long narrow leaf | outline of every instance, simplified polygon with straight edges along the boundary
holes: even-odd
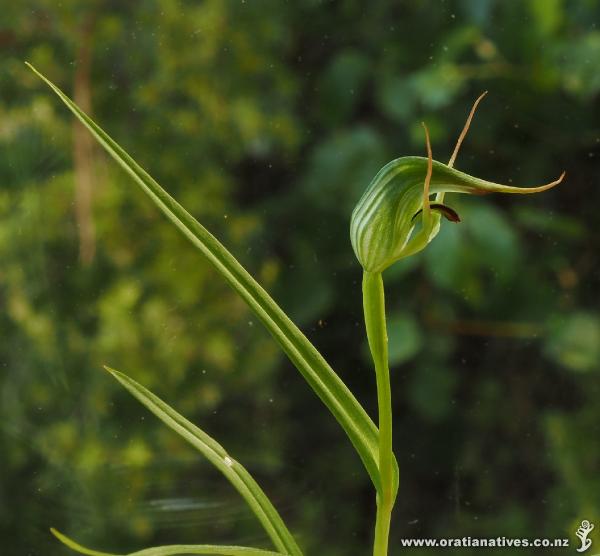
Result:
[[[54,529],[51,529],[52,534],[64,544],[73,550],[89,556],[171,556],[188,554],[197,555],[228,556],[284,556],[282,553],[262,550],[253,548],[232,546],[204,545],[172,545],[148,548],[125,555],[112,554],[89,549],[77,543],[65,535]]]
[[[302,556],[302,552],[276,510],[260,487],[243,466],[231,457],[219,443],[176,411],[146,388],[127,376],[115,370],[105,367],[125,388],[165,424],[177,433],[204,455],[232,484],[245,500],[260,521],[275,545],[277,549],[291,556]]]
[[[229,251],[179,204],[105,132],[55,85],[32,66],[27,64],[57,95],[68,108],[88,129],[109,154],[117,161],[159,208],[175,225],[205,256],[252,309],[315,392],[330,410],[347,434],[362,460],[377,490],[381,487],[378,466],[378,431],[372,420],[343,382],[305,336],[253,277],[243,268]],[[397,465],[394,460],[396,485],[397,487]]]

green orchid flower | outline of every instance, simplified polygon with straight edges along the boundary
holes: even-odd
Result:
[[[445,193],[465,193],[481,195],[491,193],[530,194],[547,190],[559,184],[564,178],[564,172],[557,180],[541,186],[524,188],[499,184],[474,177],[453,168],[457,153],[465,137],[478,104],[486,93],[483,93],[474,104],[449,163],[445,164],[433,160],[427,128],[424,124],[428,154],[427,158],[412,156],[398,158],[385,165],[376,175],[354,209],[351,220],[350,235],[354,251],[363,268],[369,272],[381,272],[398,260],[421,251],[439,233],[441,216],[458,223],[461,219],[454,210],[443,203]],[[435,201],[430,200],[431,194],[436,194]]]
[[[523,188],[494,183],[474,177],[453,168],[460,147],[465,137],[479,102],[486,95],[485,91],[474,103],[448,165],[433,160],[428,130],[424,123],[427,157],[404,157],[391,161],[378,172],[353,211],[350,229],[351,242],[356,255],[363,268],[363,309],[368,342],[373,361],[377,384],[379,437],[379,467],[381,487],[377,494],[377,512],[373,555],[387,556],[391,518],[397,492],[394,471],[394,457],[392,443],[392,400],[389,367],[384,287],[382,272],[396,261],[421,251],[435,238],[439,231],[442,216],[453,222],[459,222],[460,218],[455,210],[444,204],[445,193],[489,194],[493,193],[532,194],[552,188],[563,180],[565,172],[556,180],[542,186]],[[435,200],[429,199],[435,193]]]

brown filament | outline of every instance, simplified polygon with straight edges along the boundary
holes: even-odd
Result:
[[[425,132],[427,152],[428,160],[427,171],[424,184],[423,203],[423,213],[425,218],[429,218],[430,214],[430,200],[429,198],[430,184],[432,173],[432,152],[429,133],[426,125],[423,121],[422,124]]]
[[[449,161],[448,166],[452,168],[454,164],[459,150],[462,143],[465,138],[478,105],[487,93],[489,91],[484,91],[476,100],[473,105],[467,119],[464,127],[460,134],[456,144],[455,148],[451,157]]]

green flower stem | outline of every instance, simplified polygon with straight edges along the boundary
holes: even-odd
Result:
[[[381,480],[381,488],[377,495],[377,513],[373,556],[388,556],[388,544],[391,516],[396,494],[394,485],[392,439],[392,408],[391,391],[388,358],[388,343],[385,312],[384,285],[381,273],[365,271],[363,275],[363,307],[368,341],[375,368],[377,384],[379,423],[379,468]]]

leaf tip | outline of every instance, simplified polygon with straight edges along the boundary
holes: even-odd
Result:
[[[54,528],[50,527],[50,532],[62,543],[69,548],[77,552],[91,556],[118,556],[110,554],[89,549],[77,543]]]
[[[50,531],[53,536],[62,543],[71,548],[72,548],[74,543],[67,537],[59,531],[53,527],[50,527]]]
[[[102,365],[102,368],[108,373],[113,376],[117,378],[120,373],[107,365]]]

